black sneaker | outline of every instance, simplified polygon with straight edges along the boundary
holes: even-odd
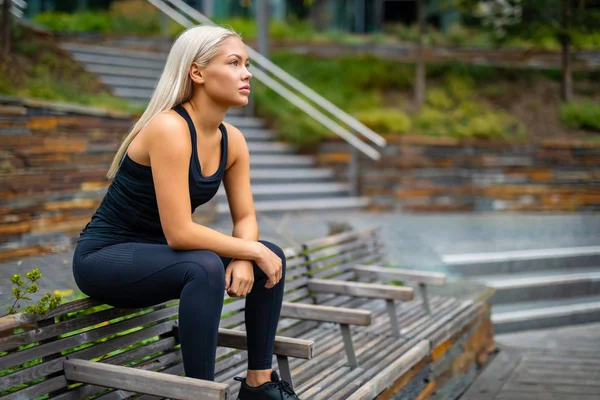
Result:
[[[238,400],[300,400],[293,390],[290,384],[286,381],[280,380],[277,372],[273,370],[271,374],[271,382],[267,382],[257,387],[251,387],[246,384],[246,378],[234,377],[234,380],[241,382],[241,387],[238,396]]]

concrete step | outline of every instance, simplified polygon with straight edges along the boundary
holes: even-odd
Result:
[[[98,65],[115,66],[135,68],[158,71],[160,73],[164,67],[165,63],[163,61],[155,60],[147,60],[133,57],[121,56],[102,55],[93,53],[87,53],[71,52],[74,59],[85,64]]]
[[[330,169],[302,168],[286,169],[260,169],[251,169],[250,173],[251,181],[253,182],[263,182],[300,181],[300,180],[304,181],[309,180],[313,181],[322,180],[328,180],[334,178],[334,171]]]
[[[600,293],[600,266],[595,268],[571,269],[540,271],[529,273],[494,275],[483,276],[473,280],[494,288],[495,292],[492,298],[493,304],[503,304],[536,300],[566,298],[594,295]]]
[[[596,295],[594,296],[586,296],[567,299],[536,301],[527,302],[505,305],[493,306],[492,311],[492,318],[495,333],[502,333],[536,329],[541,329],[559,326],[581,324],[600,321],[600,296]]]
[[[118,96],[134,102],[138,102],[143,101],[146,105],[153,93],[153,89],[126,88],[119,87],[112,87],[113,93]]]
[[[279,212],[294,211],[317,210],[328,210],[359,209],[369,205],[369,199],[364,197],[340,197],[338,198],[314,199],[295,200],[273,201],[263,200],[265,201],[255,201],[255,208],[257,212],[275,213]],[[227,203],[219,203],[216,210],[221,214],[226,214],[230,212]]]
[[[110,77],[112,76],[123,77],[146,78],[159,80],[161,73],[161,71],[154,69],[150,69],[132,68],[119,66],[103,65],[89,64],[85,66],[87,70],[96,74],[102,77]]]
[[[544,249],[463,254],[443,255],[442,260],[452,270],[469,277],[494,274],[504,274],[540,271],[554,269],[593,267],[600,265],[600,246],[588,246],[584,247],[550,248]]]
[[[256,155],[250,157],[250,164],[251,168],[255,167],[258,168],[262,167],[279,168],[310,167],[314,165],[314,160],[311,156],[293,155]]]
[[[239,129],[245,134],[245,133],[248,128],[255,129],[262,128],[264,125],[264,121],[258,118],[252,117],[237,117],[231,116],[233,117],[225,117],[225,121]]]
[[[107,56],[112,56],[132,58],[148,61],[160,61],[164,63],[167,57],[167,54],[160,52],[154,52],[125,49],[109,46],[105,46],[91,45],[87,44],[83,45],[78,43],[70,42],[63,42],[59,45],[64,49],[74,53],[93,54]]]
[[[260,184],[256,184],[252,185],[252,192],[256,201],[261,198],[274,199],[283,196],[288,197],[292,196],[297,198],[303,195],[308,195],[313,197],[334,194],[347,194],[349,190],[349,184],[330,182],[312,182],[296,184],[298,183]],[[221,186],[216,196],[225,197],[225,191]]]
[[[153,91],[157,84],[159,78],[144,78],[140,77],[120,76],[100,76],[100,80],[107,85],[113,87],[123,88],[144,89]]]
[[[290,144],[279,142],[252,142],[247,143],[251,157],[255,154],[263,154],[267,155],[272,154],[289,154],[294,152],[294,147]]]
[[[247,142],[254,141],[272,141],[276,137],[275,133],[267,129],[255,128],[251,127],[247,127],[242,130],[243,134],[247,141]],[[231,118],[226,117],[224,121],[231,123]],[[239,128],[237,125],[233,124],[235,126]]]

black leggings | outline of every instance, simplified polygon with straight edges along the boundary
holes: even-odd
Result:
[[[76,246],[73,263],[73,274],[79,289],[90,297],[115,307],[126,308],[146,307],[174,299],[179,299],[179,331],[184,368],[187,376],[214,381],[214,374],[218,331],[225,291],[225,269],[232,259],[207,250],[178,251],[161,244],[127,243],[109,245],[97,240],[83,240]],[[282,259],[283,266],[282,277],[279,283],[270,289],[264,288],[268,276],[254,263],[254,286],[246,297],[245,318],[248,352],[248,368],[254,370],[271,369],[275,335],[280,315],[285,279],[285,255],[277,245],[264,241],[260,241]]]

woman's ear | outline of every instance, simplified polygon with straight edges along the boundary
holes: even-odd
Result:
[[[204,82],[203,71],[199,64],[195,62],[193,62],[191,66],[189,71],[189,75],[191,79],[194,83],[201,84],[205,83]]]

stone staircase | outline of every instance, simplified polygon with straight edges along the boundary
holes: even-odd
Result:
[[[298,155],[293,145],[277,142],[275,133],[266,128],[262,119],[242,116],[242,109],[233,109],[226,117],[226,121],[239,128],[247,139],[251,155],[251,176],[256,211],[261,212],[277,212],[328,209],[361,209],[369,204],[368,198],[350,196],[349,184],[334,181],[334,170],[315,168],[316,161],[312,156]],[[116,47],[67,42],[60,45],[71,53],[74,59],[82,63],[86,69],[98,75],[101,81],[113,89],[115,94],[128,100],[134,104],[144,105],[150,97],[159,78],[166,58],[164,53],[114,48]],[[217,211],[222,214],[229,212],[224,190],[217,194]]]
[[[502,333],[585,323],[600,321],[600,246],[586,246],[582,247],[559,248],[450,255],[444,256],[444,261],[452,271],[494,288],[492,315],[496,333]]]

